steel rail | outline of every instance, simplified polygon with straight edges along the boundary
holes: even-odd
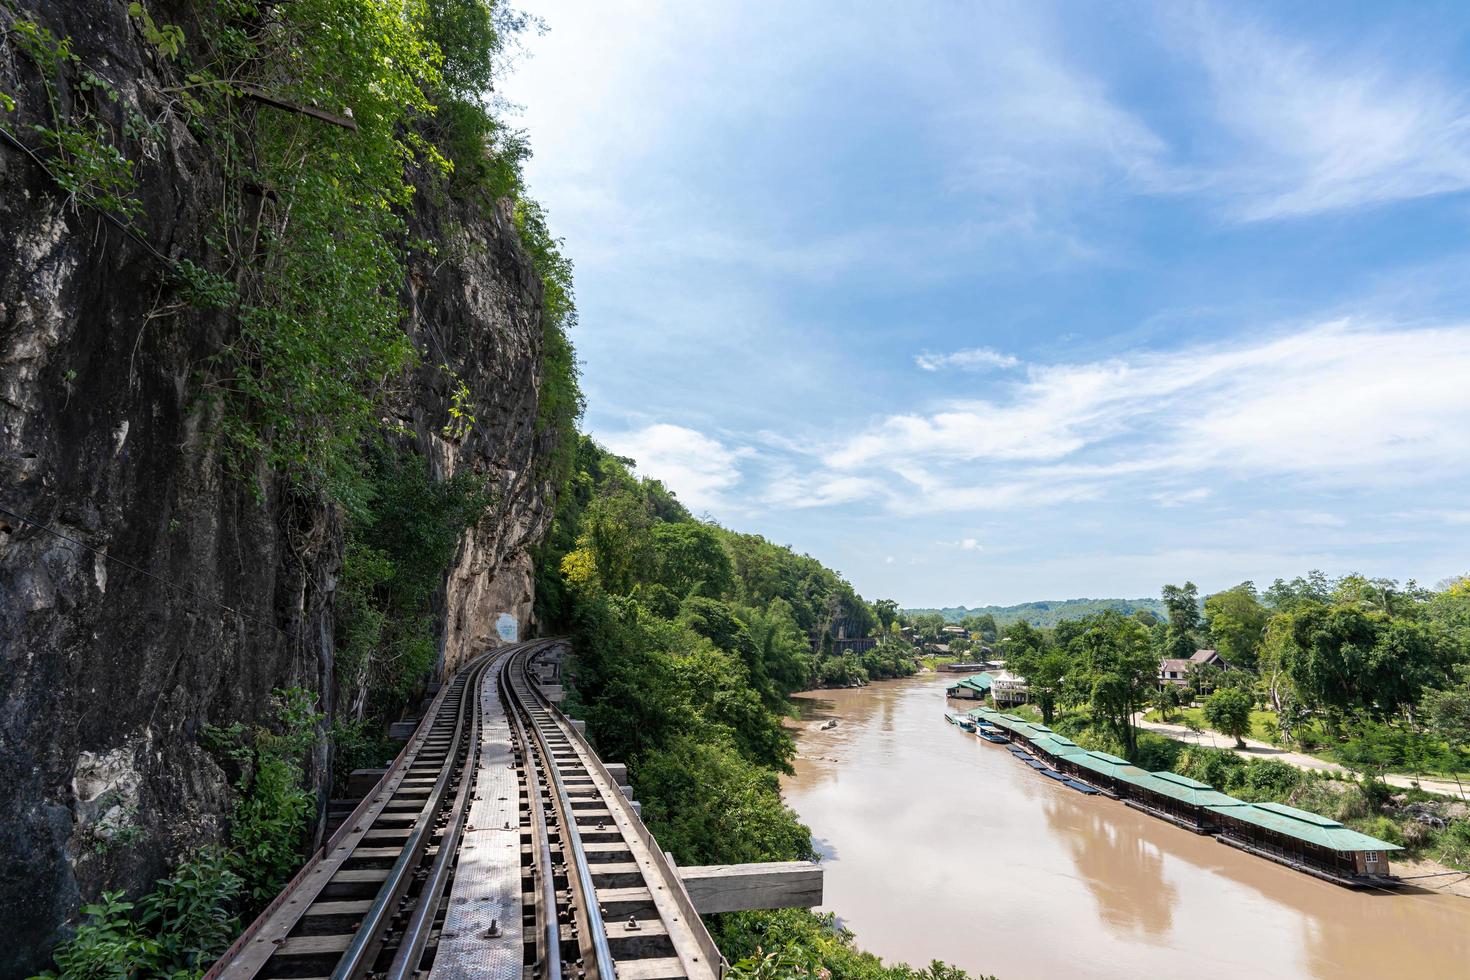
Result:
[[[678,930],[671,930],[678,957],[685,962],[686,969],[695,970],[702,956],[705,965],[716,978],[723,977],[729,966],[704,924],[672,860],[660,846],[647,827],[627,805],[623,796],[616,788],[618,784],[586,738],[557,706],[546,699],[538,687],[532,684],[531,690],[556,727],[565,735],[578,755],[580,764],[599,777],[609,790],[601,794],[626,840],[638,840],[647,850],[649,859],[674,907],[672,920],[661,907],[658,914],[670,925],[682,918],[682,930],[696,948],[685,950],[674,936]]]
[[[563,847],[570,851],[575,867],[579,893],[582,900],[583,929],[591,937],[598,980],[616,980],[615,965],[591,874],[590,863],[583,848],[570,795],[562,778],[552,750],[545,734],[532,718],[530,727],[540,748],[554,791],[554,802],[558,809],[563,830]],[[517,655],[522,676],[529,688],[535,688],[529,669],[529,651],[520,651]],[[530,719],[529,710],[522,701],[522,707]]]
[[[369,954],[373,952],[389,919],[391,908],[407,886],[409,877],[419,861],[434,816],[440,809],[464,735],[467,702],[478,678],[488,665],[488,660],[474,666],[466,681],[459,703],[452,742],[445,756],[445,763],[404,847],[364,917],[351,942],[331,974],[331,980],[352,980],[363,972]]]
[[[450,820],[440,837],[439,849],[430,872],[419,893],[418,900],[399,940],[399,947],[385,976],[387,980],[402,980],[416,973],[431,931],[447,879],[456,859],[466,820],[467,805],[476,777],[480,752],[480,730],[483,722],[480,699],[484,673],[493,664],[509,660],[513,654],[505,653],[479,668],[474,676],[467,680],[465,693],[460,706],[473,697],[467,729],[473,733],[473,740],[467,749],[452,807]],[[452,770],[456,755],[452,753],[446,757],[447,768]]]
[[[554,870],[550,845],[550,836],[545,811],[541,805],[541,784],[526,731],[534,722],[507,679],[512,656],[506,658],[497,675],[497,682],[522,755],[532,828],[537,848],[541,878],[538,897],[542,912],[542,980],[561,980],[563,962],[561,952],[560,924],[558,919]]]

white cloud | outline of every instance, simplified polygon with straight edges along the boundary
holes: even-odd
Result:
[[[1201,502],[1211,496],[1213,492],[1209,487],[1198,487],[1187,490],[1167,490],[1152,494],[1150,498],[1163,507],[1179,507],[1187,504]]]
[[[960,543],[961,550],[974,551],[981,549],[977,538],[963,538]]]
[[[937,371],[943,368],[955,368],[969,370],[991,368],[1010,369],[1018,366],[1020,362],[1018,358],[989,348],[965,348],[944,354],[925,351],[915,356],[914,360],[918,367],[927,371]]]
[[[1233,160],[1214,176],[1214,183],[1234,204],[1236,215],[1245,220],[1283,218],[1470,189],[1470,100],[1461,87],[1423,67],[1393,62],[1381,52],[1332,50],[1287,40],[1253,23],[1227,23],[1212,15],[1200,15],[1193,24],[1192,41],[1211,80],[1219,126],[1234,141]]]
[[[741,481],[738,460],[751,454],[747,449],[733,449],[693,429],[659,422],[634,431],[601,436],[601,440],[613,453],[633,458],[641,475],[660,480],[694,513],[700,514],[710,510],[731,506],[725,494]]]
[[[1335,486],[1394,485],[1460,475],[1470,454],[1470,324],[1418,329],[1360,326],[1340,321],[1254,341],[1143,353],[1096,362],[1032,367],[996,400],[956,400],[928,413],[891,416],[821,452],[830,474],[857,475],[898,511],[992,509],[1093,498],[1141,482],[1140,493],[1168,507],[1203,500],[1209,488],[1149,487],[1148,480],[1211,472],[1243,479],[1291,479]],[[891,471],[907,484],[899,490],[872,475],[875,469]],[[978,482],[965,474],[977,466],[986,478]]]

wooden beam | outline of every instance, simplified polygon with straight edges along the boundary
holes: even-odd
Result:
[[[300,105],[272,95],[252,85],[239,85],[239,91],[246,97],[281,110],[301,114],[354,131],[359,130],[355,120],[350,117],[334,114],[313,106]]]
[[[823,897],[823,869],[815,863],[795,861],[688,867],[679,868],[679,874],[694,905],[700,914],[763,909],[813,907],[821,904]]]

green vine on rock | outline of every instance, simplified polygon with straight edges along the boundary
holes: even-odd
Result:
[[[46,27],[26,18],[11,18],[4,29],[6,39],[33,62],[39,74],[46,97],[49,124],[33,123],[28,127],[47,154],[47,167],[74,207],[90,207],[116,216],[127,223],[141,215],[143,207],[136,194],[138,185],[132,162],[114,142],[108,127],[85,102],[85,96],[94,92],[114,104],[119,98],[111,83],[83,67],[68,38],[59,38]],[[72,85],[74,97],[68,102],[64,100],[61,87],[67,75],[74,72],[78,75]],[[17,107],[12,97],[0,95],[7,112]],[[12,138],[19,138],[7,127]]]

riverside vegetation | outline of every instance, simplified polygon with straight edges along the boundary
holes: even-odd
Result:
[[[138,117],[70,43],[12,0],[0,0],[0,33],[25,72],[22,91],[45,91],[43,123],[15,124],[19,93],[0,92],[0,129],[42,167],[69,208],[129,234],[169,270],[153,316],[208,310],[229,322],[231,340],[191,379],[218,451],[235,480],[263,495],[267,478],[286,481],[300,501],[326,502],[346,541],[332,601],[335,655],[331,716],[303,689],[280,690],[261,724],[203,728],[198,739],[232,780],[233,804],[221,841],[184,859],[146,895],[104,892],[55,952],[55,977],[197,977],[306,856],[317,803],[306,774],[314,746],[327,731],[336,774],[385,760],[384,726],[418,695],[436,654],[435,598],[462,537],[495,503],[472,478],[436,479],[423,457],[408,451],[391,407],[412,369],[433,369],[452,398],[442,434],[454,442],[477,424],[465,382],[406,335],[408,266],[440,250],[439,234],[410,234],[412,212],[446,205],[487,212],[506,203],[542,291],[537,475],[558,491],[555,522],[537,560],[539,616],[577,637],[576,697],[603,752],[627,760],[651,825],[681,862],[810,858],[811,835],[780,802],[777,780],[795,749],[781,721],[792,690],[912,673],[912,657],[892,636],[896,604],[869,604],[816,560],[694,519],[669,493],[575,433],[583,402],[568,332],[576,323],[570,263],[520,178],[528,144],[499,118],[488,92],[529,19],[492,0],[215,0],[189,5],[134,1],[127,14],[168,80],[166,119]],[[889,967],[861,951],[831,917],[792,910],[723,916],[715,928],[738,973],[766,977],[811,973],[858,978],[962,977],[949,967]],[[166,258],[143,234],[147,195],[136,174],[162,144],[161,125],[182,124],[224,179],[197,254]],[[840,619],[854,636],[880,631],[885,642],[859,656],[836,652],[830,627]],[[250,95],[264,91],[284,107],[350,107],[350,120],[324,125],[320,112],[266,111]]]
[[[842,578],[815,560],[760,538],[696,520],[658,481],[634,477],[629,461],[609,454],[585,437],[580,441],[569,490],[562,498],[539,565],[538,598],[542,620],[573,637],[574,658],[566,665],[573,713],[587,719],[588,733],[605,757],[625,760],[649,827],[681,865],[807,859],[815,856],[810,832],[780,799],[778,773],[788,771],[795,744],[782,723],[789,694],[821,682],[843,683],[914,673],[912,650],[892,638],[898,612],[894,602],[866,603]],[[733,913],[714,917],[714,934],[740,977],[828,976],[888,980],[964,977],[963,972],[938,962],[922,969],[886,965],[858,948],[832,916],[801,910]],[[874,630],[889,638],[860,657],[831,653],[832,627],[841,621],[859,636]]]
[[[1201,600],[1193,583],[1162,589],[1163,617],[1145,610],[1125,615],[1113,609],[1041,629],[1016,621],[995,635],[1009,668],[1028,678],[1031,704],[1022,709],[1088,748],[1121,754],[1148,771],[1171,769],[1247,801],[1277,801],[1324,814],[1423,857],[1470,869],[1470,826],[1466,806],[1416,788],[1393,788],[1382,779],[1390,772],[1455,780],[1470,766],[1470,578],[1451,579],[1435,590],[1352,574],[1333,581],[1317,572],[1258,591],[1249,581]],[[1137,728],[1136,717],[1146,711],[1238,739],[1250,733],[1283,746],[1319,754],[1351,769],[1357,778],[1295,768],[1280,761],[1243,758],[1225,749],[1189,745]],[[1183,686],[1157,683],[1160,658],[1184,658],[1207,644],[1225,657],[1228,667],[1191,666]],[[1183,707],[1192,698],[1201,701],[1199,709]]]

